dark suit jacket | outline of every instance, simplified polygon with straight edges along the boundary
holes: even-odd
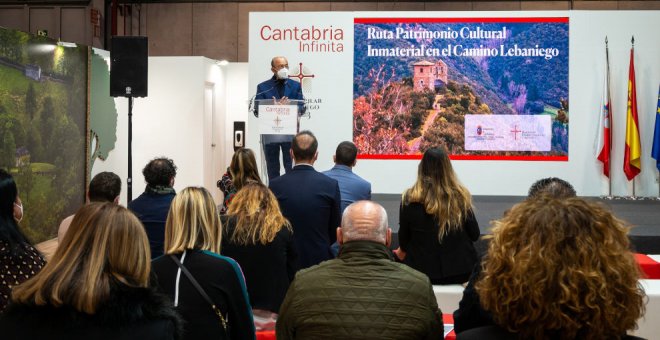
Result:
[[[140,220],[143,224],[149,240],[151,251],[151,258],[154,259],[162,255],[164,251],[164,241],[165,225],[170,206],[175,194],[157,194],[144,191],[139,197],[128,203],[128,207]]]
[[[271,181],[269,187],[278,200],[282,214],[292,223],[294,244],[299,257],[299,269],[310,267],[333,257],[329,246],[336,241],[336,229],[340,224],[340,193],[337,181],[318,172],[313,167],[306,165],[297,165],[290,172]]]
[[[284,88],[283,93],[284,94],[280,95],[278,87],[278,79],[276,79],[274,75],[273,77],[257,85],[257,90],[255,100],[271,99],[274,98],[279,99],[283,97],[287,97],[293,100],[303,100],[303,95],[300,83],[296,81],[289,79],[284,82]]]

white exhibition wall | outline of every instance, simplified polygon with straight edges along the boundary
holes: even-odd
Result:
[[[249,95],[254,95],[258,83],[272,76],[269,63],[274,55],[286,55],[293,70],[302,62],[315,76],[312,89],[304,89],[306,97],[321,101],[319,107],[312,111],[310,119],[302,118],[301,129],[310,129],[317,135],[319,142],[319,159],[315,167],[320,171],[330,168],[335,147],[340,141],[352,139],[353,18],[358,17],[406,17],[410,18],[441,17],[474,18],[479,17],[570,17],[569,88],[570,93],[569,162],[509,161],[452,161],[460,178],[474,195],[526,195],[529,186],[537,179],[552,176],[564,178],[574,185],[579,195],[596,196],[607,194],[607,178],[602,175],[602,165],[595,160],[594,145],[600,109],[605,65],[604,36],[609,38],[614,137],[612,180],[612,194],[624,196],[632,194],[632,184],[626,180],[622,170],[630,43],[631,35],[635,35],[635,60],[640,133],[642,141],[642,172],[635,181],[637,196],[658,196],[658,173],[650,152],[660,76],[660,47],[658,35],[660,31],[660,11],[566,11],[540,12],[527,11],[523,12],[364,12],[296,13],[250,13]],[[359,160],[354,171],[371,182],[375,193],[400,193],[414,183],[418,160]],[[273,29],[309,28],[313,26],[320,28],[343,29],[343,52],[300,52],[299,41],[273,39]],[[256,118],[249,116],[248,147],[259,150]]]
[[[288,53],[288,42],[277,42],[264,51],[257,48],[253,32],[258,25],[273,20],[280,27],[314,25],[352,26],[354,17],[402,16],[409,17],[445,16],[466,17],[570,16],[570,49],[569,72],[570,105],[569,162],[501,161],[452,161],[460,178],[474,195],[526,195],[529,185],[541,177],[554,176],[564,178],[574,184],[579,195],[596,196],[607,194],[607,178],[601,175],[601,164],[595,160],[593,148],[601,99],[605,64],[604,36],[609,38],[613,112],[614,110],[613,195],[631,195],[631,183],[625,180],[622,169],[630,38],[635,35],[635,58],[639,119],[642,142],[642,174],[635,179],[637,196],[658,196],[657,171],[650,152],[660,76],[660,46],[657,34],[660,30],[660,11],[572,11],[566,12],[425,12],[305,13],[305,17],[289,13],[251,13],[250,63],[232,63],[221,67],[213,60],[201,57],[149,57],[149,97],[135,99],[133,122],[133,199],[143,191],[145,185],[141,170],[150,159],[159,156],[171,157],[180,168],[174,187],[179,190],[192,185],[204,185],[219,200],[220,193],[214,185],[227,167],[233,153],[233,121],[247,121],[247,147],[252,148],[261,160],[255,117],[247,113],[248,99],[255,94],[256,84],[271,76],[269,64],[273,54],[286,54],[292,67],[302,61],[316,76],[311,88],[305,89],[305,97],[321,101],[308,119],[302,118],[301,128],[313,130],[319,140],[319,159],[315,167],[320,171],[330,168],[335,147],[340,141],[352,139],[352,79],[344,80],[352,77],[352,29],[344,34],[344,47],[351,55],[334,56],[322,54],[302,57]],[[416,176],[417,160],[359,160],[355,172],[372,182],[374,193],[400,193],[412,184]],[[114,171],[124,180],[122,203],[126,203],[125,180],[127,176],[127,99],[117,98],[115,102],[119,114],[116,146],[105,161],[97,159],[91,172]],[[104,55],[109,60],[108,52],[96,51]]]
[[[148,161],[156,157],[164,156],[173,159],[178,168],[174,189],[180,190],[188,186],[203,186],[210,190],[218,202],[221,195],[214,183],[222,174],[227,150],[223,149],[228,142],[224,133],[226,104],[225,71],[212,60],[201,57],[149,57],[148,98],[134,98],[133,115],[133,184],[132,195],[134,199],[144,191],[145,185],[142,169]],[[116,173],[123,179],[121,203],[126,205],[126,195],[128,128],[128,102],[126,98],[116,98],[115,102],[118,114],[117,139],[115,149],[111,151],[106,160],[96,160],[92,170],[92,176],[103,171],[111,171]],[[107,59],[110,55],[105,51],[96,51]]]

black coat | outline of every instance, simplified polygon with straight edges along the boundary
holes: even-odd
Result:
[[[474,268],[467,285],[463,292],[463,296],[459,304],[459,308],[453,313],[454,323],[454,329],[457,334],[467,330],[475,328],[495,325],[491,313],[485,310],[481,305],[479,296],[475,288],[475,284],[480,278],[482,268],[480,264],[476,264]]]
[[[158,289],[167,295],[171,301],[175,301],[178,291],[178,303],[177,310],[185,321],[183,338],[188,340],[207,339],[219,340],[228,338],[246,340],[255,339],[255,328],[246,288],[244,277],[238,264],[232,259],[204,250],[187,250],[185,258],[181,260],[182,254],[175,254],[192,275],[212,301],[222,313],[227,323],[227,334],[224,330],[219,319],[210,305],[193,285],[183,272],[178,277],[179,267],[168,254],[152,261],[152,270],[157,279]]]
[[[5,340],[16,339],[80,339],[109,340],[113,339],[130,340],[162,340],[179,339],[182,328],[181,322],[167,298],[151,289],[129,287],[118,283],[112,289],[109,300],[101,304],[94,316],[76,310],[70,306],[55,307],[51,305],[38,306],[33,304],[10,304],[0,318],[1,338]]]
[[[457,340],[521,340],[522,338],[518,334],[507,331],[506,329],[495,325],[491,325],[470,329],[457,335]],[[607,339],[630,340],[644,340],[646,339],[630,335],[624,335],[620,337],[612,337]],[[543,339],[553,340],[562,338],[560,334],[546,335]]]
[[[466,282],[474,266],[478,261],[478,256],[473,243],[480,237],[480,231],[477,221],[472,211],[469,211],[460,229],[444,235],[441,242],[438,240],[439,224],[435,217],[426,213],[424,206],[418,202],[400,205],[400,228],[398,234],[400,248],[407,253],[403,262],[413,268],[426,274],[430,279],[432,284],[449,284]]]
[[[240,245],[230,242],[236,227],[236,218],[232,216],[223,219],[223,234],[221,251],[223,255],[234,259],[240,266],[244,274],[249,298],[252,308],[266,310],[278,313],[289,286],[294,277],[297,264],[297,256],[293,244],[293,235],[291,231],[284,227],[278,232],[272,242],[265,245],[259,243],[252,245]]]

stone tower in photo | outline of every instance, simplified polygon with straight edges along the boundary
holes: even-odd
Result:
[[[448,75],[447,65],[441,60],[439,60],[435,63],[423,60],[413,64],[413,82],[415,91],[422,91],[426,88],[434,91],[436,87],[447,84],[447,73]]]

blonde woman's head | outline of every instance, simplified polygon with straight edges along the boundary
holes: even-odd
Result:
[[[205,188],[197,187],[188,187],[176,195],[171,204],[168,216],[166,221],[164,245],[166,254],[180,253],[188,249],[208,250],[219,254],[220,250],[222,227],[219,217],[218,211],[212,196]]]

